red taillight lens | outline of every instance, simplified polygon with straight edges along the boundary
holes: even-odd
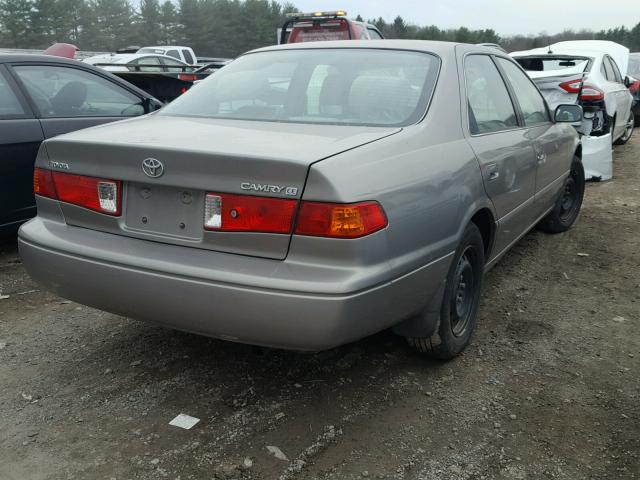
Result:
[[[582,82],[581,78],[575,80],[570,80],[559,84],[559,87],[569,93],[579,93]]]
[[[584,85],[581,91],[580,96],[580,101],[599,101],[604,100],[604,92],[596,87],[589,85]]]
[[[312,202],[302,202],[296,223],[295,234],[302,235],[344,238],[356,238],[368,235],[386,227],[388,223],[386,216],[382,208],[377,202],[370,201],[351,204],[343,204]]]
[[[193,74],[179,74],[178,76],[179,80],[192,82],[198,80],[198,76]]]
[[[208,230],[221,231],[246,231],[268,233],[290,233],[297,204],[297,200],[241,195],[207,193],[205,199],[205,215],[204,228]]]
[[[640,91],[640,81],[636,80],[630,85],[629,89],[631,92],[635,92]]]
[[[68,203],[109,215],[119,216],[121,212],[121,182],[112,180],[57,172],[36,168],[34,175],[34,193]]]

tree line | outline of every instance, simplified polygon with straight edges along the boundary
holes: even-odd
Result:
[[[131,45],[181,44],[191,46],[199,55],[233,57],[250,49],[276,43],[276,29],[284,23],[287,13],[298,11],[293,4],[266,0],[143,0],[134,5],[130,0],[0,0],[0,48],[45,48],[56,42],[72,43],[86,51],[112,51]],[[640,51],[640,23],[631,29],[620,27],[595,32],[587,30],[574,31],[570,30],[554,35],[501,36],[493,29],[474,30],[464,27],[453,29],[441,29],[434,25],[417,26],[399,16],[389,23],[381,18],[369,20],[389,38],[439,40],[472,43],[499,43],[509,51],[530,49],[563,40],[584,39],[601,39],[612,40],[625,45],[633,51]]]

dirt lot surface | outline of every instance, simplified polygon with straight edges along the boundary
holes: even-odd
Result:
[[[111,315],[66,301],[44,291],[27,276],[19,260],[14,238],[0,245],[0,292],[9,298],[0,299],[0,479],[315,479],[387,478],[392,479],[640,479],[640,131],[630,144],[615,149],[615,181],[588,185],[584,209],[574,230],[559,236],[531,232],[488,274],[478,330],[472,344],[460,358],[447,363],[432,362],[412,353],[401,340],[386,332],[336,350],[314,355],[259,349],[177,332]],[[202,419],[191,431],[167,425],[180,412]],[[266,447],[277,446],[284,455],[278,460]]]

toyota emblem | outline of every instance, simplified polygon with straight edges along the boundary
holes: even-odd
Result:
[[[164,171],[164,167],[162,163],[158,160],[154,158],[145,158],[142,163],[142,169],[145,174],[149,177],[153,178],[157,178],[163,175]]]

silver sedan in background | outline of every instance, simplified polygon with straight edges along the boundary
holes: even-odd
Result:
[[[157,113],[46,140],[37,156],[35,182],[39,215],[20,229],[19,248],[28,273],[60,296],[115,313],[230,341],[309,351],[328,349],[391,327],[419,351],[441,359],[453,358],[468,344],[477,320],[483,273],[536,224],[550,232],[565,232],[577,218],[585,188],[578,137],[572,125],[581,120],[581,107],[568,104],[551,113],[537,88],[513,59],[493,48],[441,42],[381,40],[375,43],[354,41],[275,46],[247,53]]]

